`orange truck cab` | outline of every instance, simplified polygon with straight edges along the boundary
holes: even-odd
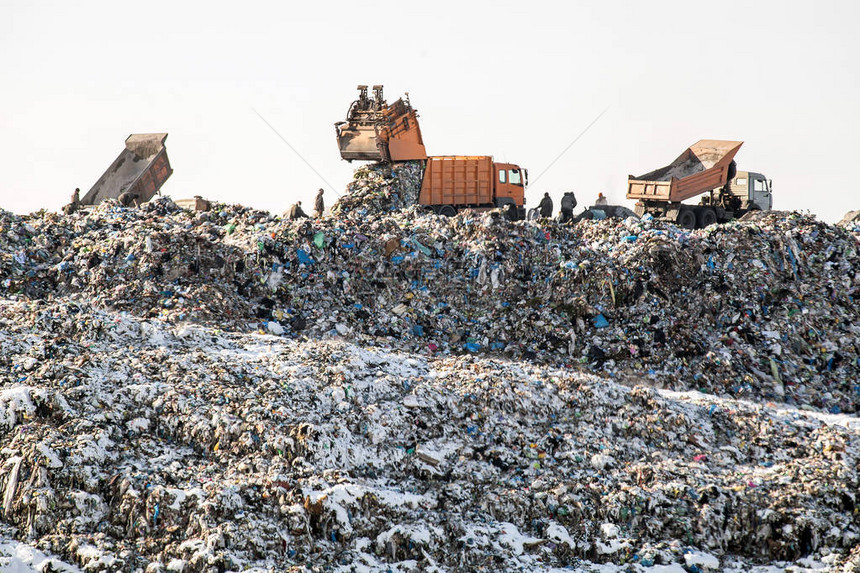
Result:
[[[468,208],[481,210],[497,208],[510,209],[512,204],[519,220],[525,217],[525,190],[527,183],[527,171],[514,164],[494,162],[492,156],[428,156],[418,203],[434,208],[437,213],[453,217],[457,210]]]

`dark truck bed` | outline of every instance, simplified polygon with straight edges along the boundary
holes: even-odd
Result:
[[[132,134],[125,141],[125,148],[81,200],[81,205],[96,205],[109,198],[118,198],[123,192],[128,191],[138,195],[138,203],[146,202],[156,195],[163,184],[173,172],[168,159],[164,143],[168,133],[155,133],[151,134]]]

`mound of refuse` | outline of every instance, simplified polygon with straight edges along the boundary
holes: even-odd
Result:
[[[423,168],[420,162],[412,161],[391,164],[381,163],[370,164],[356,169],[353,180],[347,187],[346,193],[338,199],[331,209],[332,214],[338,217],[364,217],[389,213],[416,205],[418,200],[423,174]]]
[[[244,207],[223,205],[197,215],[160,199],[140,209],[125,209],[112,202],[70,216],[42,213],[20,218],[3,212],[0,221],[0,294],[25,300],[66,299],[167,322],[195,322],[237,331],[258,330],[291,337],[341,336],[371,344],[392,344],[413,352],[449,355],[476,353],[584,369],[664,387],[813,406],[833,413],[857,411],[860,394],[860,311],[856,302],[860,280],[858,242],[848,229],[794,213],[764,213],[753,219],[692,232],[652,220],[596,220],[561,226],[553,222],[509,222],[492,214],[463,213],[450,219],[415,209],[380,212],[354,210],[343,216],[290,221]],[[404,168],[361,168],[368,188],[395,188]]]
[[[858,499],[860,372],[860,258],[856,215],[835,226],[795,212],[768,212],[694,232],[647,218],[511,222],[493,212],[438,216],[414,205],[420,186],[420,164],[362,166],[329,217],[291,221],[239,205],[218,204],[205,213],[183,210],[164,197],[130,209],[111,201],[66,216],[43,211],[22,217],[0,210],[0,565],[71,571],[530,571],[569,567],[584,571],[779,571],[802,567],[835,573],[860,568]]]
[[[673,571],[750,570],[754,562],[814,561],[836,567],[856,565],[860,523],[857,516],[860,419],[709,395],[627,386],[565,368],[466,355],[435,357],[335,340],[297,340],[255,333],[235,333],[99,310],[72,302],[16,301],[0,306],[0,355],[9,377],[0,390],[0,491],[3,495],[2,519],[42,552],[56,554],[86,571],[487,570],[528,571],[603,563],[674,567]]]

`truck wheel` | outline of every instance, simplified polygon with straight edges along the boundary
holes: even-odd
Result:
[[[704,228],[716,223],[717,221],[717,216],[714,210],[710,208],[705,208],[698,211],[697,216],[698,228]]]
[[[677,225],[683,228],[690,229],[694,229],[696,225],[696,217],[694,211],[690,209],[681,209],[677,217],[676,222]]]
[[[448,217],[454,217],[456,214],[456,210],[453,206],[449,205],[444,205],[439,208],[439,214]]]

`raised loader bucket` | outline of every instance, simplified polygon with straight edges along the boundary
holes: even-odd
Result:
[[[355,123],[345,123],[347,124],[336,125],[337,131],[337,138],[340,151],[342,158],[349,161],[356,160],[381,161],[382,155],[377,145],[377,131],[375,125],[371,125]]]
[[[367,96],[367,86],[358,86],[360,97],[350,105],[346,121],[335,124],[340,154],[344,160],[391,161],[422,160],[427,158],[417,119],[417,114],[407,100],[399,99],[390,106],[383,99],[382,86],[373,86],[374,98]]]

